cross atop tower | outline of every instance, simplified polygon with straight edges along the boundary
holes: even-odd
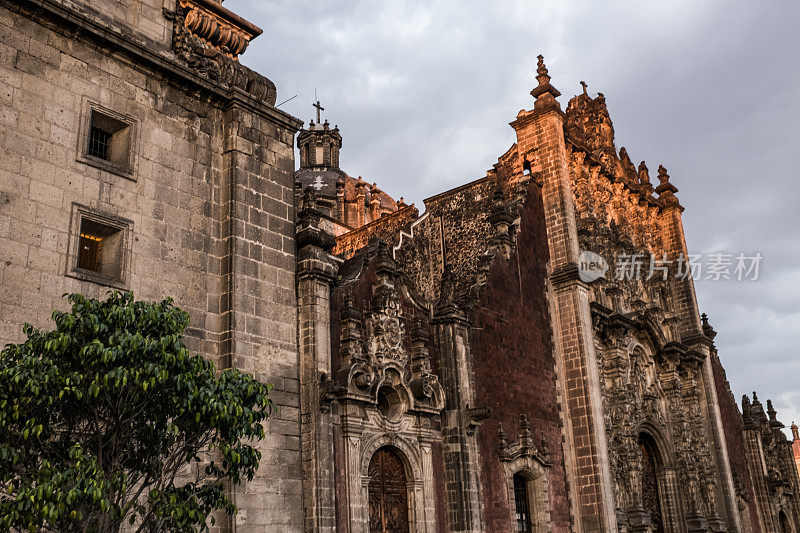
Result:
[[[312,106],[316,108],[317,119],[317,123],[321,123],[321,119],[320,112],[325,109],[325,108],[321,106],[321,104],[319,100],[317,100]]]
[[[582,86],[584,95],[588,95],[587,92],[587,88],[588,86],[585,81],[580,81],[580,85]]]

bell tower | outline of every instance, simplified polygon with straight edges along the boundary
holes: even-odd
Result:
[[[309,123],[308,129],[301,129],[297,138],[297,145],[300,151],[300,168],[313,168],[322,170],[339,169],[339,153],[342,143],[342,138],[336,125],[332,130],[327,119],[322,123],[320,112],[324,109],[318,99],[314,105],[316,109],[316,122],[312,119]]]

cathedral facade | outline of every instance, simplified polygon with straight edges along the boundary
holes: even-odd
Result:
[[[0,151],[0,280],[0,336],[4,343],[20,340],[24,321],[43,327],[65,291],[100,297],[109,287],[134,290],[138,299],[172,298],[192,316],[186,344],[223,367],[237,367],[273,384],[277,412],[267,424],[259,473],[251,482],[232,488],[239,513],[220,526],[224,531],[457,532],[800,532],[800,480],[792,448],[771,405],[750,397],[734,400],[714,342],[716,333],[697,305],[677,191],[665,166],[635,165],[624,148],[618,148],[604,95],[582,92],[563,105],[540,55],[531,104],[510,121],[517,140],[483,177],[426,199],[423,212],[341,168],[342,132],[318,116],[307,125],[277,109],[275,84],[237,62],[260,29],[212,0],[0,0]]]

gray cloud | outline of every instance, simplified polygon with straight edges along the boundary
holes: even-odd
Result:
[[[584,79],[592,91],[606,94],[619,146],[626,146],[634,161],[646,160],[651,169],[665,163],[680,193],[689,248],[697,252],[762,252],[764,260],[758,282],[697,282],[699,303],[718,331],[717,343],[735,395],[758,390],[762,398],[772,397],[783,421],[800,420],[800,394],[795,384],[800,371],[795,342],[800,328],[800,276],[799,237],[800,174],[794,157],[800,152],[800,47],[796,46],[800,4],[791,0],[634,2],[586,2],[555,0],[532,2],[429,1],[355,2],[227,0],[226,6],[262,27],[264,31],[241,60],[277,83],[280,100],[299,95],[281,108],[308,121],[315,87],[326,109],[325,116],[340,126],[344,139],[342,167],[351,174],[379,183],[382,189],[420,205],[422,198],[482,176],[515,139],[509,124],[520,108],[530,108],[537,53],[543,53],[564,107]]]

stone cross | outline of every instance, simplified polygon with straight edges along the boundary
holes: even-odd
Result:
[[[315,104],[312,105],[316,108],[317,118],[317,123],[320,123],[321,119],[320,115],[320,111],[324,110],[325,108],[321,106],[320,102],[318,99]]]
[[[583,89],[583,94],[586,95],[587,95],[587,85],[585,81],[580,81],[580,83]]]

